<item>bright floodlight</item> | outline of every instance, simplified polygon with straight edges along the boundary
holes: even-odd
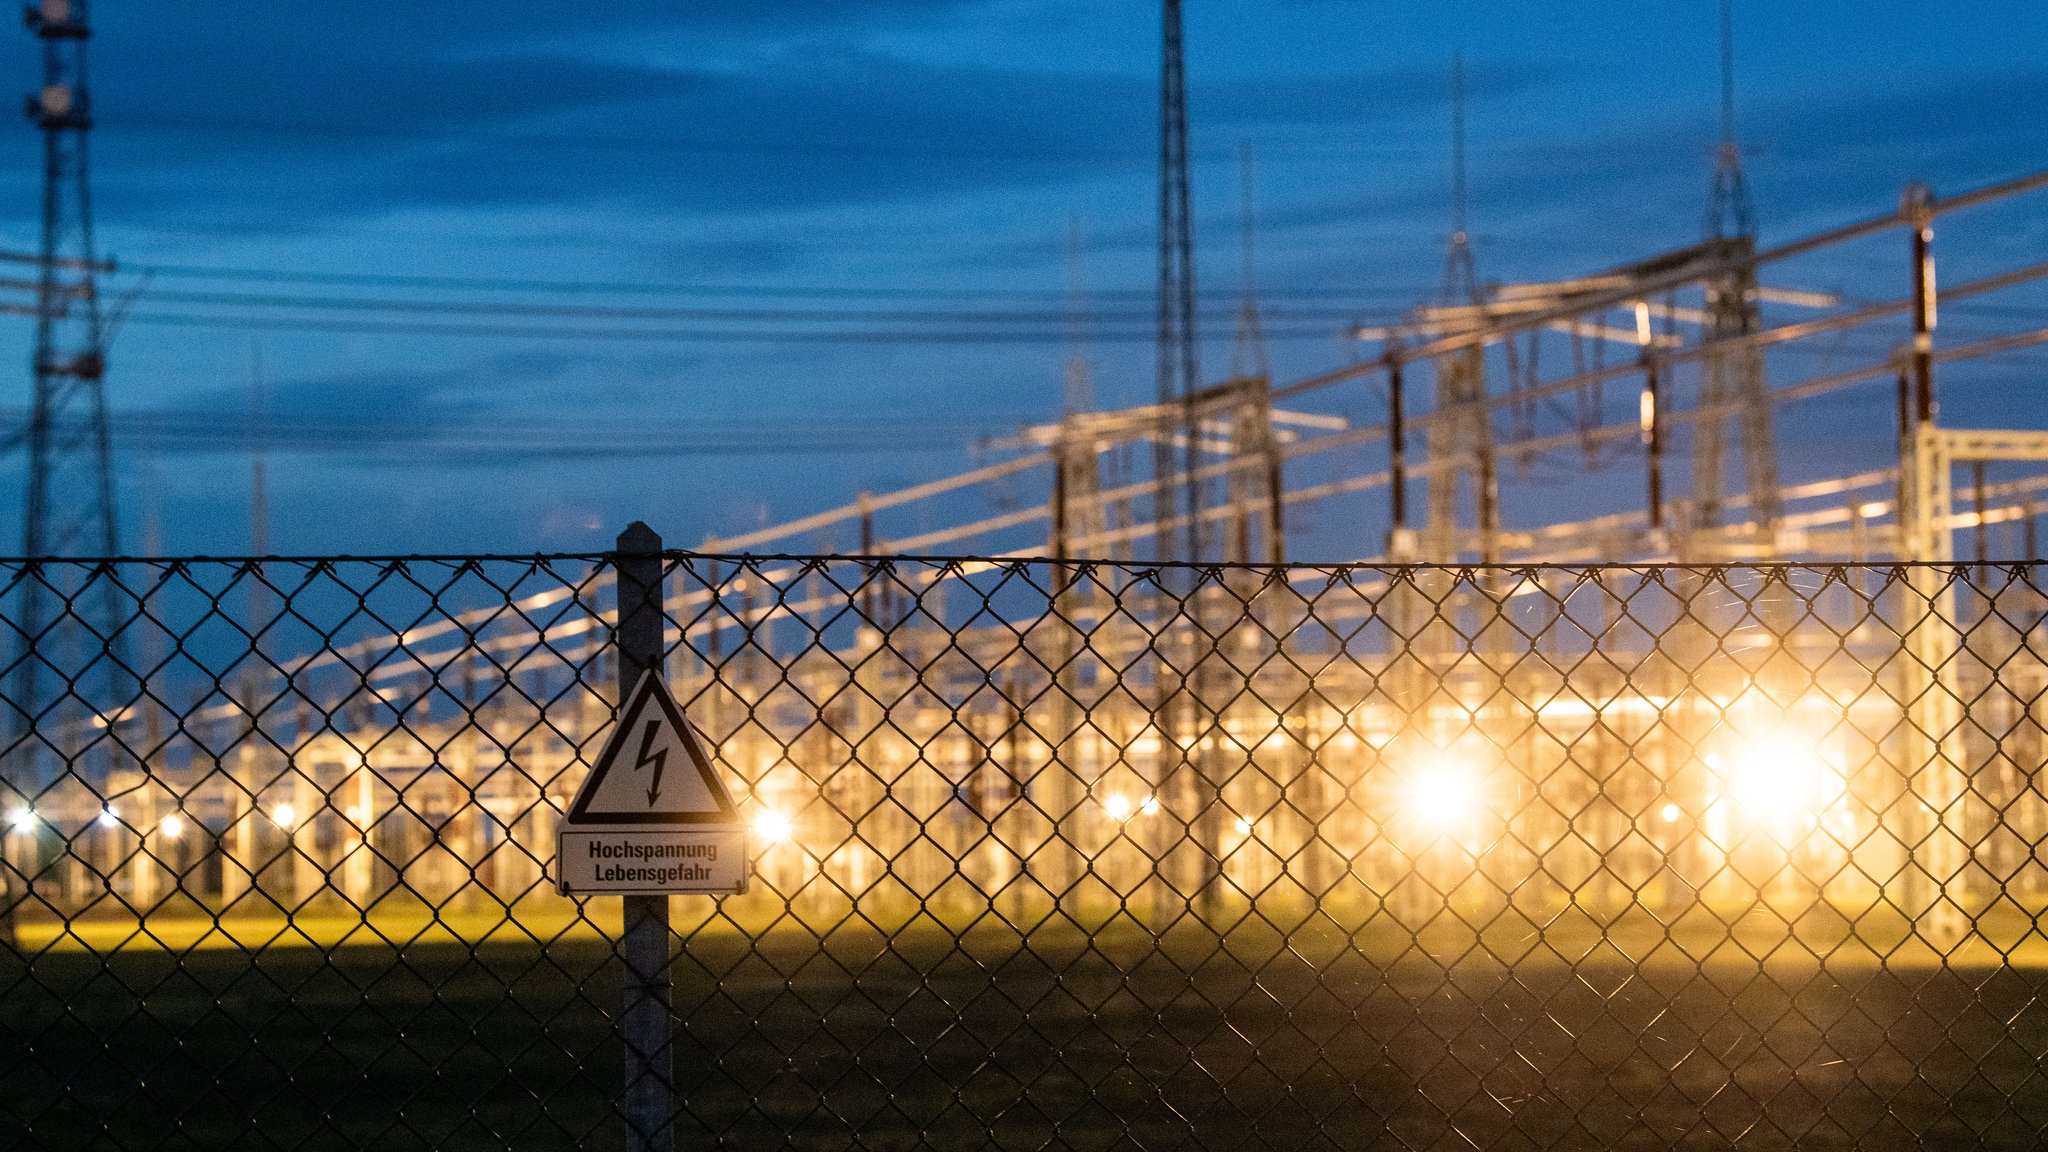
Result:
[[[101,826],[115,826],[119,820],[119,815],[116,807],[110,804],[103,808],[96,819]]]
[[[183,835],[185,828],[185,820],[177,814],[170,814],[163,817],[159,824],[159,831],[165,838],[176,839]]]
[[[765,842],[777,843],[788,839],[792,832],[792,823],[789,817],[783,813],[773,809],[764,809],[755,816],[753,824],[755,834]]]
[[[1160,807],[1160,803],[1157,797],[1152,795],[1146,795],[1139,804],[1139,811],[1143,814],[1149,815],[1157,813]]]
[[[1667,803],[1662,806],[1660,814],[1665,823],[1675,823],[1680,819],[1682,812],[1678,805],[1674,803]]]
[[[1481,803],[1479,774],[1468,765],[1454,758],[1442,757],[1424,764],[1411,773],[1406,792],[1407,813],[1415,823],[1430,832],[1446,834],[1463,830],[1478,812]]]
[[[279,827],[289,829],[295,824],[297,814],[293,805],[287,803],[277,805],[272,811],[272,819]]]
[[[1792,731],[1771,731],[1746,741],[1732,752],[1723,765],[1710,756],[1709,765],[1721,768],[1730,797],[1743,815],[1781,835],[1791,834],[1810,823],[1841,794],[1843,780],[1822,756],[1814,740]]]
[[[1103,806],[1105,811],[1111,819],[1120,821],[1128,820],[1132,812],[1132,802],[1128,797],[1118,793],[1114,793],[1107,796],[1103,801]]]
[[[1249,835],[1253,828],[1253,821],[1247,817],[1239,817],[1235,823],[1236,828],[1239,833],[1245,835]]]
[[[38,819],[32,809],[24,807],[18,807],[8,812],[8,822],[11,828],[18,830],[26,830],[32,828]]]

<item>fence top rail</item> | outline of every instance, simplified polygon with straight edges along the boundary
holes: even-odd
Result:
[[[2048,566],[2048,559],[2015,557],[1941,561],[1660,561],[1396,562],[1374,559],[1313,561],[1138,560],[1010,554],[719,552],[666,549],[654,555],[668,564],[729,564],[740,568],[768,563],[810,566],[856,564],[877,566],[900,565],[939,569],[972,566],[984,571],[996,568],[1058,567],[1085,570],[1341,573],[1346,571],[1483,573],[1550,572],[1735,572],[1990,568],[2014,571]],[[190,567],[252,568],[269,565],[316,569],[344,565],[394,566],[417,563],[462,567],[482,565],[521,564],[541,568],[570,563],[610,565],[619,555],[613,552],[546,553],[291,554],[142,556],[0,556],[0,569],[150,567],[172,570]]]

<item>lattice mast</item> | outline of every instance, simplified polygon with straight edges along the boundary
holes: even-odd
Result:
[[[34,392],[29,431],[30,468],[23,550],[30,556],[117,552],[118,535],[103,386],[105,371],[104,333],[95,277],[102,268],[95,251],[89,182],[88,137],[92,122],[85,56],[89,33],[86,0],[44,0],[27,14],[27,24],[41,40],[44,84],[28,101],[28,116],[43,132],[44,174],[35,343],[32,366]]]
[[[1431,422],[1429,438],[1428,522],[1422,559],[1448,563],[1461,558],[1459,515],[1461,489],[1470,489],[1479,536],[1481,561],[1497,560],[1498,489],[1493,428],[1487,397],[1484,344],[1478,342],[1436,358],[1436,420]],[[1462,55],[1453,58],[1450,75],[1452,114],[1451,165],[1451,233],[1446,256],[1441,302],[1448,308],[1467,308],[1471,326],[1481,325],[1481,296],[1469,237],[1466,159],[1466,88]]]
[[[42,131],[44,168],[30,412],[26,434],[28,468],[23,527],[23,554],[32,557],[119,553],[115,493],[104,392],[105,334],[96,281],[98,272],[112,270],[97,257],[92,223],[88,139],[93,120],[86,61],[90,34],[87,0],[41,0],[25,12],[26,25],[41,43],[42,87],[27,99],[27,116]],[[45,680],[64,679],[73,702],[89,690],[79,681],[95,659],[107,669],[117,699],[124,672],[118,659],[120,598],[111,583],[73,590],[30,580],[16,603],[24,648],[12,688],[16,722],[29,729],[48,706]]]
[[[1199,451],[1199,415],[1196,408],[1199,368],[1182,21],[1181,0],[1163,0],[1160,108],[1160,169],[1158,218],[1157,357],[1156,376],[1161,425],[1154,440],[1156,552],[1159,559],[1201,559],[1203,549],[1201,519],[1202,487],[1195,477]],[[1179,487],[1185,530],[1179,543],[1174,540],[1175,488]]]
[[[1154,439],[1156,559],[1205,559],[1202,513],[1205,484],[1197,478],[1201,449],[1200,383],[1181,0],[1162,0],[1162,27],[1157,315],[1157,428]],[[1208,847],[1199,887],[1204,900],[1214,897],[1220,874],[1220,826],[1214,803],[1220,787],[1201,748],[1203,737],[1214,733],[1215,719],[1206,701],[1227,695],[1214,681],[1218,669],[1209,657],[1214,651],[1213,633],[1204,620],[1208,598],[1197,595],[1180,602],[1191,626],[1170,629],[1183,639],[1165,643],[1168,656],[1159,669],[1154,721],[1167,745],[1185,750],[1177,761],[1158,765],[1159,777],[1148,784],[1169,803],[1206,814],[1195,824],[1194,840]],[[1176,488],[1183,532],[1174,533]],[[1185,573],[1168,577],[1177,584]]]
[[[1733,16],[1732,0],[1722,0],[1720,7],[1720,134],[1703,229],[1706,241],[1721,242],[1725,273],[1707,283],[1708,339],[1714,343],[1736,342],[1733,347],[1710,348],[1702,361],[1700,393],[1701,418],[1696,423],[1692,473],[1695,528],[1704,533],[1720,529],[1729,492],[1724,476],[1728,424],[1736,426],[1752,516],[1763,548],[1772,551],[1780,507],[1773,427],[1761,350],[1738,342],[1760,327],[1755,261],[1756,220],[1735,130]]]
[[[1754,238],[1756,234],[1754,209],[1743,168],[1735,129],[1733,29],[1732,0],[1721,0],[1719,8],[1720,132],[1704,230],[1706,238]]]

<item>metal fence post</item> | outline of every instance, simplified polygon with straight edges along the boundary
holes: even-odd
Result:
[[[669,1152],[673,1147],[673,1027],[671,1009],[669,898],[664,895],[627,895],[623,899],[623,926],[618,949],[623,963],[623,1009],[619,1025],[624,1046],[624,1114],[629,1152]],[[663,671],[662,538],[643,522],[635,521],[618,536],[616,548],[617,666],[619,699],[622,705],[645,671]]]

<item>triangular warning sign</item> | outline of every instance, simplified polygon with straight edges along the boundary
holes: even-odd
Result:
[[[658,675],[648,672],[636,686],[597,761],[576,794],[563,823],[569,825],[693,825],[738,823],[738,814],[698,740]]]

